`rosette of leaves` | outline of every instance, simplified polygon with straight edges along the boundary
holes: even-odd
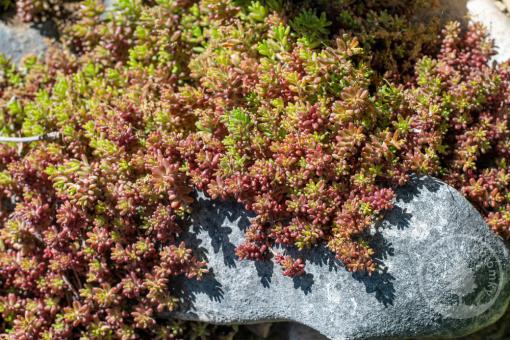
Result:
[[[348,35],[357,38],[361,46],[366,52],[364,56],[374,71],[375,80],[380,86],[385,78],[403,82],[409,80],[413,73],[414,65],[418,59],[426,55],[436,54],[439,50],[440,41],[439,36],[441,28],[438,18],[428,14],[438,9],[439,3],[435,0],[411,0],[407,1],[395,0],[391,1],[351,0],[304,0],[292,1],[268,0],[265,7],[280,13],[285,22],[297,32],[302,34],[301,40],[309,40],[312,45],[329,45],[331,40],[338,36]],[[251,4],[251,0],[239,0],[236,2],[248,8]]]

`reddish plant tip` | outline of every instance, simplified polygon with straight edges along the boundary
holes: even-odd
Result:
[[[289,256],[284,256],[279,254],[275,256],[275,260],[282,268],[284,276],[293,277],[297,277],[301,276],[305,274],[305,264],[301,258],[295,259]]]

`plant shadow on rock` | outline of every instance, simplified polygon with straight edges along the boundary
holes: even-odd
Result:
[[[260,277],[260,281],[263,287],[266,288],[270,288],[271,286],[272,278],[274,270],[274,263],[271,261],[256,261],[255,263],[255,267],[257,271],[258,276]]]
[[[57,25],[53,20],[48,20],[43,22],[37,23],[32,23],[30,26],[35,29],[38,30],[41,35],[41,36],[54,39],[59,42],[60,36]]]
[[[403,230],[409,227],[412,215],[404,208],[396,205],[384,215],[384,219],[377,226],[376,231],[372,237],[370,244],[371,248],[375,251],[373,258],[379,269],[371,275],[363,272],[356,272],[352,274],[353,278],[361,282],[365,285],[367,293],[374,293],[377,300],[386,306],[392,305],[395,297],[395,289],[393,283],[395,278],[388,270],[384,263],[385,260],[394,255],[394,249],[392,243],[384,238],[382,231],[394,226],[399,230]],[[432,193],[438,191],[442,183],[437,179],[430,177],[420,177],[412,175],[408,184],[396,190],[396,202],[401,201],[409,204],[415,196],[416,198],[424,188]]]
[[[193,279],[188,279],[184,277],[177,278],[169,286],[174,294],[174,295],[179,297],[182,307],[189,311],[195,310],[194,305],[197,294],[207,294],[207,295],[211,301],[220,302],[223,300],[224,294],[221,283],[215,278],[214,269],[210,268],[208,273],[203,276],[201,280]],[[196,258],[202,261],[208,261],[207,250],[201,246],[202,240],[198,239],[195,234],[189,233],[186,237],[186,241],[191,247]]]
[[[190,229],[194,235],[205,230],[208,234],[215,254],[222,252],[225,265],[230,268],[235,268],[236,264],[235,245],[231,242],[229,234],[232,234],[232,230],[229,226],[225,226],[225,220],[228,220],[229,225],[235,225],[244,231],[250,224],[249,218],[256,216],[243,209],[241,205],[231,201],[220,202],[216,200],[206,199],[199,193],[195,199],[195,203],[192,208],[191,225]]]
[[[206,231],[211,241],[211,245],[215,254],[222,253],[224,265],[229,268],[236,268],[236,263],[235,246],[231,241],[229,236],[232,232],[232,228],[224,225],[226,218],[231,224],[235,224],[243,231],[250,225],[249,218],[255,216],[245,210],[238,204],[232,201],[228,201],[222,202],[205,198],[202,193],[194,193],[195,202],[192,207],[192,212],[188,223],[190,227],[189,231],[184,238],[188,246],[192,248],[195,256],[202,261],[208,261],[208,250],[201,245],[203,241],[196,236]],[[224,294],[221,283],[215,277],[214,268],[210,268],[208,273],[200,280],[184,280],[177,282],[176,289],[176,295],[181,297],[181,304],[188,310],[194,310],[194,305],[196,294],[207,294],[211,301],[220,302],[223,300]]]
[[[21,27],[34,29],[39,32],[42,37],[53,39],[60,42],[60,35],[58,26],[55,20],[51,17],[47,20],[37,22],[33,22],[25,23],[18,17],[14,8],[10,8],[7,10],[3,10],[0,3],[0,21],[9,27],[16,28],[21,28]]]
[[[187,244],[194,249],[194,253],[200,260],[207,261],[209,254],[202,244],[203,240],[196,236],[207,232],[214,254],[221,254],[225,266],[232,269],[237,267],[236,246],[233,242],[232,228],[238,228],[243,232],[250,224],[250,219],[256,215],[245,210],[242,205],[232,200],[226,201],[220,201],[207,198],[201,193],[197,192],[190,219],[190,232],[186,237]],[[373,258],[380,269],[370,275],[364,272],[356,272],[351,275],[357,281],[363,283],[368,294],[375,294],[376,299],[385,306],[392,305],[396,294],[393,282],[395,278],[384,264],[385,260],[394,255],[393,245],[383,235],[382,230],[393,227],[403,230],[410,226],[411,215],[404,209],[396,205],[392,210],[386,213],[383,222],[376,225],[376,232],[372,235],[370,244],[375,253]],[[344,270],[342,264],[326,246],[319,245],[311,249],[301,251],[293,247],[274,247],[294,257],[301,257],[308,265],[321,266],[328,266],[328,271]],[[197,293],[206,293],[212,301],[221,302],[223,295],[222,284],[215,279],[214,268],[201,280],[191,280],[186,285],[186,290],[182,296],[190,311]],[[402,201],[408,203],[424,189],[434,192],[439,189],[441,182],[433,178],[412,176],[409,184],[397,190],[397,201]],[[262,286],[267,289],[271,288],[274,266],[273,260],[267,261],[255,261],[254,264]],[[294,288],[302,290],[307,295],[313,291],[314,277],[310,272],[302,276],[293,278]]]
[[[386,307],[393,304],[395,297],[395,290],[393,282],[396,278],[390,273],[389,273],[382,260],[376,258],[374,262],[378,265],[378,270],[370,275],[365,272],[356,272],[352,273],[352,277],[365,285],[366,292],[369,294],[375,294],[376,299]],[[382,250],[380,249],[374,248],[376,257],[377,256],[384,253],[388,255],[385,256],[393,256],[393,249],[383,238],[383,241],[388,248]]]
[[[404,186],[397,190],[397,201],[401,200],[406,203],[410,203],[413,198],[419,195],[419,194],[424,188],[431,192],[437,192],[443,183],[439,180],[435,178],[427,176],[428,177],[419,177],[415,175],[411,175],[409,182]],[[409,219],[404,216],[399,216],[397,212],[397,214],[395,214],[395,218]],[[393,211],[389,211],[385,217],[391,217]]]
[[[392,243],[385,239],[380,230],[377,230],[371,240],[370,245],[374,252],[373,258],[378,268],[376,272],[369,274],[365,272],[356,272],[352,273],[352,277],[357,281],[363,283],[368,294],[375,294],[376,299],[386,307],[393,304],[395,297],[395,290],[393,282],[394,282],[395,278],[388,270],[383,261],[394,255],[394,249]],[[392,214],[402,227],[398,227],[399,230],[409,226],[410,215],[399,209],[393,209]]]

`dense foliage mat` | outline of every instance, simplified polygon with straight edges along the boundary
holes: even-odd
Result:
[[[50,50],[44,60],[28,57],[20,68],[1,58],[0,63],[0,136],[42,136],[36,143],[0,143],[0,330],[9,338],[176,338],[209,335],[207,326],[177,322],[164,315],[179,305],[179,287],[172,283],[177,276],[198,279],[207,274],[207,264],[183,242],[196,189],[218,199],[235,199],[257,215],[246,232],[246,242],[235,251],[240,259],[278,262],[286,276],[302,275],[306,269],[304,260],[287,255],[286,248],[306,249],[325,243],[349,271],[377,271],[370,245],[371,229],[393,204],[395,188],[406,183],[411,173],[435,175],[462,191],[480,211],[493,231],[510,238],[510,189],[509,64],[491,64],[494,47],[481,25],[474,25],[464,32],[456,22],[448,24],[439,38],[439,25],[414,22],[413,12],[432,4],[421,1],[337,1],[265,2],[192,0],[120,1],[116,12],[104,16],[98,2],[85,0],[79,13],[69,16],[61,46]]]
[[[51,19],[57,19],[63,17],[66,13],[65,4],[73,2],[73,0],[0,0],[0,14],[4,11],[15,11],[18,17],[25,22],[39,22]]]

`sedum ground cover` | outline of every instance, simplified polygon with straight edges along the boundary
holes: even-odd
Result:
[[[62,25],[61,46],[54,46],[43,59],[28,57],[20,67],[0,58],[0,136],[43,136],[43,140],[31,143],[1,143],[0,150],[0,331],[5,338],[20,339],[89,338],[154,339],[233,336],[228,328],[181,322],[165,316],[179,306],[180,294],[174,278],[182,276],[195,280],[207,275],[207,263],[183,242],[196,189],[216,199],[234,199],[257,214],[236,253],[240,259],[277,262],[286,276],[299,276],[306,272],[305,260],[287,255],[286,248],[306,249],[324,243],[349,271],[378,271],[370,246],[371,228],[393,204],[395,187],[405,184],[412,173],[437,176],[462,192],[480,210],[490,228],[505,238],[510,238],[510,125],[510,64],[489,62],[495,48],[480,24],[462,30],[459,24],[419,23],[412,16],[418,10],[435,4],[429,1],[277,1],[190,0],[120,1],[116,12],[104,15],[99,1],[85,0],[77,13],[69,13]],[[64,1],[40,1],[44,11],[28,12],[26,1],[5,2],[27,21],[56,13]]]

